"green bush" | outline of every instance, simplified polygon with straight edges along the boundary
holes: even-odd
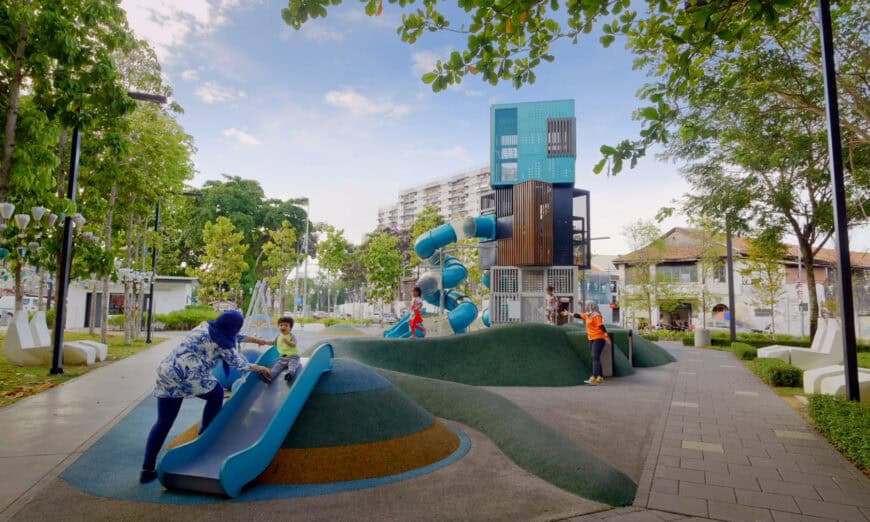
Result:
[[[870,404],[851,401],[844,398],[825,395],[812,395],[809,400],[808,412],[818,430],[849,459],[865,472],[870,468],[870,411]]]
[[[752,369],[764,382],[773,386],[792,387],[798,387],[802,386],[802,370],[782,360],[765,358],[763,359],[756,359]]]
[[[757,357],[757,349],[754,347],[744,343],[736,342],[731,344],[731,350],[742,360],[755,360]]]
[[[191,330],[204,321],[214,319],[219,315],[219,312],[212,309],[211,307],[202,305],[191,305],[184,309],[171,312],[168,314],[155,314],[155,321],[162,323],[165,330]]]
[[[124,315],[113,315],[108,317],[108,325],[114,327],[123,328],[124,324]],[[154,316],[157,317],[159,316]]]
[[[330,327],[343,322],[341,319],[331,317],[327,317],[322,320],[322,324],[323,323],[325,327]]]

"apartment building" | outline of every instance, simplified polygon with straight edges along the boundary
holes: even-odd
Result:
[[[470,215],[475,216],[480,214],[480,197],[490,192],[490,167],[483,167],[456,175],[449,178],[428,183],[400,191],[397,203],[378,209],[378,228],[383,229],[393,228],[406,230],[412,226],[418,214],[427,206],[434,205],[446,220]]]

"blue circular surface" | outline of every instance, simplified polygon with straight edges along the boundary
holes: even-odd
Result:
[[[391,383],[368,366],[349,359],[337,358],[333,360],[333,369],[323,375],[313,391],[314,394],[339,394],[360,392],[390,387]]]

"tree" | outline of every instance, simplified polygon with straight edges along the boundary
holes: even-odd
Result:
[[[263,248],[264,259],[262,266],[269,276],[268,280],[271,286],[279,287],[280,314],[287,310],[286,301],[286,284],[292,267],[296,265],[299,257],[296,250],[296,231],[286,219],[279,229],[269,231],[271,241],[265,244]]]
[[[367,271],[368,289],[368,295],[376,300],[392,300],[395,295],[396,289],[402,274],[402,258],[398,248],[398,241],[396,237],[380,231],[372,236],[364,257],[364,265]]]
[[[460,288],[465,294],[476,297],[478,299],[483,295],[488,295],[489,289],[483,286],[481,279],[483,272],[480,266],[479,257],[478,238],[468,238],[457,242],[458,249],[454,255],[467,269],[467,277]]]
[[[409,262],[410,266],[418,266],[422,260],[417,256],[413,249],[415,242],[422,234],[443,224],[444,220],[439,211],[437,206],[433,205],[428,205],[417,215],[415,221],[410,230],[410,243],[411,249]]]
[[[648,325],[653,326],[658,323],[653,320],[653,309],[659,301],[663,301],[662,289],[666,286],[661,277],[656,273],[655,268],[662,258],[665,245],[658,227],[651,221],[639,220],[623,228],[623,234],[626,238],[632,251],[630,255],[624,257],[630,262],[626,266],[625,292],[621,298],[626,308],[633,313],[639,310],[646,311],[647,315]]]
[[[327,235],[319,244],[317,248],[317,257],[320,268],[326,271],[328,291],[327,292],[327,311],[330,311],[330,299],[329,284],[333,283],[337,278],[340,271],[347,261],[350,249],[350,245],[344,237],[344,231],[329,225],[321,227],[321,231]]]
[[[750,239],[747,256],[742,263],[742,267],[739,271],[742,276],[749,278],[754,291],[752,303],[756,308],[768,310],[771,320],[770,330],[771,334],[775,334],[775,324],[776,306],[784,295],[785,273],[782,263],[788,252],[786,247],[779,241],[776,232]]]
[[[198,277],[201,283],[200,298],[204,302],[231,300],[235,296],[240,288],[242,276],[248,269],[248,265],[244,259],[244,254],[247,249],[243,242],[244,236],[243,232],[235,232],[235,228],[229,218],[221,216],[217,218],[215,222],[206,224],[203,231],[203,236],[205,240],[205,251],[200,257],[200,267],[189,270],[190,275]]]
[[[698,299],[701,310],[702,328],[707,329],[707,321],[708,303],[718,296],[709,290],[707,284],[710,279],[714,278],[719,268],[723,267],[723,258],[725,254],[725,249],[722,244],[722,236],[720,230],[721,222],[707,218],[696,218],[693,223],[698,227],[697,235],[698,256],[697,267],[699,284]]]

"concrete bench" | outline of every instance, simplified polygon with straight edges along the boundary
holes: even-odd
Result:
[[[831,318],[819,318],[819,326],[810,348],[776,345],[765,347],[758,350],[758,358],[774,358],[779,359],[805,370],[809,370],[833,365],[842,364],[842,334],[839,321]]]
[[[828,376],[821,380],[820,390],[822,394],[837,396],[841,396],[845,395],[846,390],[845,373]],[[858,378],[859,382],[859,390],[861,402],[870,402],[870,372],[859,372]]]
[[[824,367],[816,368],[803,372],[803,380],[804,392],[807,394],[822,393],[822,382],[825,378],[836,376],[845,383],[845,370],[843,365],[830,365]],[[862,375],[870,376],[870,370],[859,368],[859,381]]]
[[[27,311],[19,310],[13,316],[12,322],[9,326],[3,347],[4,355],[9,363],[21,366],[29,365],[33,366],[47,364],[51,361],[52,353],[51,346],[52,342],[46,323],[44,311],[36,312],[33,321],[27,322]],[[95,363],[97,358],[97,348],[78,342],[64,342],[63,358],[64,364],[77,365],[91,365]]]

